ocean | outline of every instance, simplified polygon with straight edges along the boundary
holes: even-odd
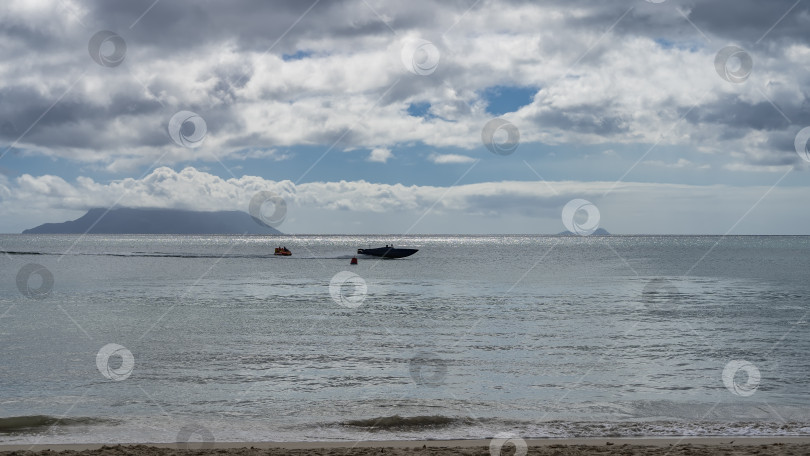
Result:
[[[484,438],[506,435],[528,438],[589,436],[810,435],[810,332],[806,321],[810,307],[810,237],[744,236],[280,236],[133,236],[1,235],[0,244],[0,443],[78,443],[354,440]],[[411,257],[392,261],[360,256],[358,265],[348,264],[356,249],[391,244],[420,249]],[[291,249],[291,258],[272,255],[277,245]]]

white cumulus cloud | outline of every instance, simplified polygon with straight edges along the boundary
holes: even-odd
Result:
[[[438,154],[434,153],[428,157],[431,162],[438,164],[453,164],[470,163],[475,161],[476,159],[465,155],[455,154]]]
[[[385,163],[391,158],[393,157],[391,150],[386,148],[375,148],[369,153],[368,161],[374,162]]]

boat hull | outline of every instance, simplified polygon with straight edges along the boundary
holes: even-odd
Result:
[[[358,249],[357,254],[369,255],[384,258],[403,258],[412,255],[418,251],[418,249],[395,248],[389,247],[380,247],[382,248],[364,249]]]

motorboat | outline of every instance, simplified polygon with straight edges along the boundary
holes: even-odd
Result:
[[[412,255],[418,251],[418,249],[400,248],[394,248],[396,247],[386,245],[385,247],[366,249],[358,249],[357,254],[369,255],[384,258],[403,258]]]

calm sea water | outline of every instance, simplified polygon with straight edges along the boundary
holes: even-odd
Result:
[[[413,438],[484,438],[506,433],[524,437],[651,435],[765,435],[810,434],[810,333],[806,322],[810,304],[810,237],[669,237],[414,236],[403,238],[364,236],[245,237],[235,236],[55,236],[3,235],[0,244],[0,442],[169,442],[188,440],[355,440]],[[362,257],[355,267],[348,263],[356,249],[392,243],[421,249],[411,258],[384,261]],[[274,246],[290,247],[293,257],[273,257]]]

